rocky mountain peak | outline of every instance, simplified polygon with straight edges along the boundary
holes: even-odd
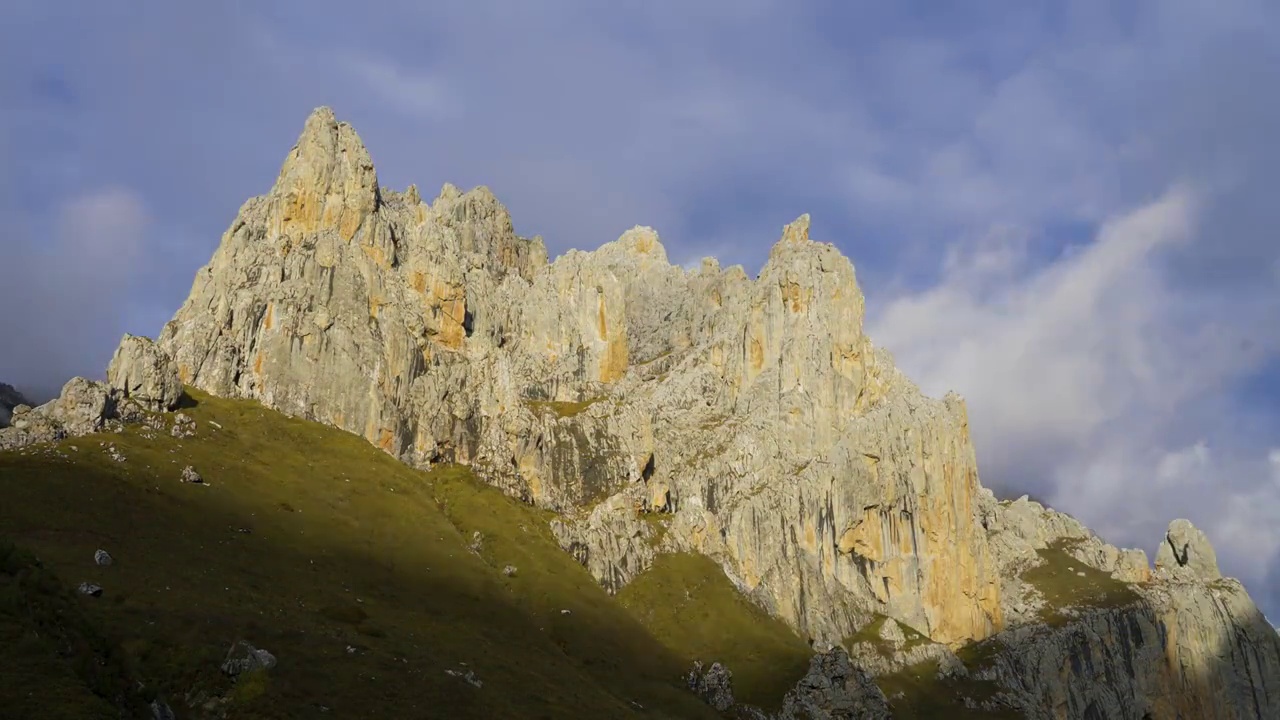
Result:
[[[371,157],[356,132],[350,125],[338,121],[330,108],[320,106],[307,119],[299,139],[286,158],[271,193],[274,200],[279,204],[277,233],[284,236],[306,236],[323,227],[335,229],[343,240],[351,240],[366,218],[377,209],[379,202],[378,182]]]
[[[795,220],[785,226],[780,243],[784,245],[801,245],[810,242],[809,232],[810,230],[810,215],[806,213],[800,216]]]
[[[601,251],[607,253],[614,248],[625,255],[633,257],[645,267],[656,266],[665,268],[670,266],[665,248],[661,242],[658,233],[651,227],[637,225],[623,233],[617,240],[602,246]]]
[[[1082,657],[1151,654],[1151,664],[1135,670],[1126,695],[1169,687],[1189,718],[1215,702],[1214,689],[1243,673],[1233,664],[1204,670],[1216,679],[1201,688],[1168,668],[1207,662],[1210,640],[1257,611],[1241,588],[1220,583],[1209,542],[1187,522],[1172,523],[1156,564],[1173,572],[1152,574],[1145,553],[1111,547],[1073,519],[1027,499],[1001,504],[981,486],[963,400],[926,398],[863,333],[864,301],[852,264],[833,244],[810,240],[808,214],[785,226],[758,277],[705,260],[697,273],[671,266],[656,231],[638,225],[593,252],[570,251],[550,262],[541,240],[517,237],[506,209],[484,186],[465,192],[447,183],[429,206],[416,191],[380,191],[370,159],[355,132],[323,108],[313,113],[270,195],[246,203],[154,349],[134,341],[116,375],[142,403],[170,397],[166,358],[183,382],[219,396],[253,398],[277,410],[344,428],[410,465],[460,462],[506,493],[559,514],[550,526],[558,542],[612,592],[626,586],[663,553],[692,552],[711,558],[742,593],[822,649],[848,644],[876,622],[872,642],[901,643],[902,657],[955,668],[954,648],[998,635],[1029,673],[1071,671],[1038,680],[1036,701],[1084,717],[1141,717],[1144,709],[1089,710],[1106,701]],[[1154,660],[1161,632],[1177,626],[1176,663]],[[1268,626],[1262,664],[1280,668],[1280,645]],[[1093,623],[1075,635],[1055,635],[1058,621]],[[1124,647],[1094,641],[1119,633],[1124,626]],[[1084,594],[1062,590],[1063,583],[1092,583]],[[1102,605],[1077,613],[1079,597]],[[1280,678],[1269,686],[1280,705]],[[1211,614],[1215,602],[1231,612]]]

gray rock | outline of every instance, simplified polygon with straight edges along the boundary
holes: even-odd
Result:
[[[483,681],[479,679],[477,675],[471,670],[458,670],[446,669],[445,673],[453,677],[458,677],[474,687],[479,688],[483,688]]]
[[[184,413],[179,412],[174,415],[173,425],[170,431],[170,435],[175,438],[182,439],[193,437],[196,432],[196,423],[194,419]]]
[[[782,710],[776,720],[888,720],[891,716],[887,699],[869,675],[852,665],[849,657],[843,648],[837,647],[825,653],[816,655],[812,658],[808,672],[785,698]]]
[[[83,582],[78,586],[77,590],[80,594],[95,597],[100,597],[103,592],[103,588],[93,583]]]
[[[176,366],[166,352],[148,338],[126,334],[122,339],[107,369],[107,384],[113,388],[120,390],[123,397],[132,399],[144,409],[157,412],[170,411],[177,407],[182,397],[183,389]]]
[[[122,422],[136,422],[146,416],[134,400],[123,397],[120,391],[98,382],[76,377],[65,383],[58,397],[40,406],[16,413],[11,427],[0,429],[0,450],[13,449],[41,443],[53,442],[69,437],[82,436],[108,429],[118,429]]]
[[[204,480],[200,474],[191,466],[185,466],[182,470],[180,478],[181,482],[186,483],[203,484]]]
[[[956,665],[964,666],[947,645],[918,639],[908,645],[905,633],[897,622],[891,618],[884,620],[879,635],[880,642],[858,642],[847,648],[851,662],[867,674],[874,677],[895,672],[904,668],[931,661],[938,663],[940,668],[952,674],[957,672]]]
[[[895,649],[900,648],[906,641],[906,637],[897,621],[891,618],[887,618],[883,623],[880,630],[879,637]]]
[[[512,565],[508,565],[504,567],[502,572],[504,576],[511,577],[515,576],[517,572],[517,567]]]
[[[232,645],[221,667],[223,673],[232,677],[257,670],[269,670],[276,665],[276,657],[269,652],[255,647],[246,641],[240,639]]]
[[[730,670],[717,661],[707,667],[700,661],[695,661],[693,668],[686,674],[686,682],[690,690],[696,694],[715,709],[722,712],[729,710],[735,703],[732,691],[732,674]]]
[[[167,703],[159,700],[155,700],[150,703],[150,709],[152,714],[153,720],[176,720],[176,715]]]
[[[991,667],[977,673],[980,678],[996,680],[1023,715],[1036,720],[1063,717],[1115,720],[1146,717],[1161,718],[1235,719],[1280,717],[1280,640],[1238,582],[1225,580],[1212,583],[1157,580],[1140,587],[1142,603],[1126,608],[1083,609],[1069,624],[1053,628],[1031,625],[1009,629],[997,635],[1005,649],[997,654]]]
[[[16,409],[21,408],[29,409],[31,403],[18,391],[12,386],[0,382],[0,428],[8,427]]]
[[[101,549],[95,550],[94,559],[95,563],[100,566],[108,566],[113,563],[113,559],[107,551]]]
[[[1156,568],[1175,577],[1183,577],[1209,581],[1221,578],[1216,558],[1216,554],[1206,536],[1187,519],[1175,519],[1170,524],[1166,533],[1165,542],[1160,545],[1156,557]]]

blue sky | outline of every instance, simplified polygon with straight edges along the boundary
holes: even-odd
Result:
[[[869,330],[930,393],[956,389],[968,398],[983,480],[1005,493],[1030,491],[1071,512],[1116,543],[1153,550],[1170,518],[1187,516],[1209,533],[1228,572],[1244,579],[1270,614],[1280,616],[1280,207],[1273,197],[1280,177],[1280,5],[1264,0],[1182,0],[1034,2],[777,2],[766,0],[467,2],[218,2],[48,3],[14,0],[0,10],[0,204],[5,299],[0,319],[0,378],[44,395],[74,374],[99,375],[123,331],[154,335],[175,310],[244,199],[268,189],[310,109],[328,104],[363,135],[387,187],[488,184],[511,210],[518,232],[543,236],[552,252],[599,246],[637,223],[655,226],[677,263],[711,255],[756,271],[785,223],[808,211],[816,238],[836,243],[854,262],[868,300]]]

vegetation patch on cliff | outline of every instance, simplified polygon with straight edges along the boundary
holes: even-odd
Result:
[[[934,659],[876,677],[875,681],[885,694],[896,717],[911,718],[918,720],[1016,720],[1022,716],[1011,709],[1000,705],[997,699],[1000,688],[996,682],[967,677],[938,678],[939,663]]]
[[[549,413],[561,418],[573,417],[581,413],[594,404],[604,399],[604,397],[594,397],[579,401],[562,401],[526,400],[525,404],[530,410],[536,413]]]
[[[1095,608],[1110,608],[1127,606],[1140,600],[1138,593],[1127,583],[1116,579],[1109,574],[1082,563],[1067,552],[1069,540],[1063,540],[1037,551],[1042,563],[1022,573],[1022,579],[1036,589],[1044,600],[1044,606],[1039,618],[1049,626],[1058,627],[1070,622],[1074,617],[1076,610]]]
[[[845,639],[842,644],[847,650],[851,650],[855,645],[865,643],[873,647],[883,656],[890,657],[900,650],[909,650],[917,646],[931,642],[928,637],[911,627],[899,621],[898,624],[904,636],[904,641],[901,646],[896,648],[892,643],[884,639],[881,635],[885,622],[890,618],[877,612],[870,621],[861,627],[856,632]]]
[[[669,515],[658,512],[649,511],[638,513],[639,517],[649,526],[650,532],[648,539],[648,543],[651,547],[656,548],[660,546],[668,531]]]
[[[620,591],[617,597],[653,634],[687,666],[698,660],[708,665],[719,661],[733,672],[733,690],[736,701],[768,709],[779,707],[784,696],[807,671],[812,652],[807,643],[781,621],[770,616],[739,593],[717,565],[703,555],[683,554],[659,555],[651,568]]]

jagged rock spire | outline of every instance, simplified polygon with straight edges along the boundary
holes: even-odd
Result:
[[[310,114],[296,143],[285,160],[271,194],[279,204],[277,233],[287,236],[304,236],[326,226],[335,227],[343,240],[351,240],[367,217],[377,209],[379,202],[378,182],[372,159],[358,135],[350,125],[338,121],[330,107],[319,107]]]
[[[1221,578],[1215,552],[1206,535],[1186,519],[1175,519],[1169,525],[1163,541],[1158,549],[1155,560],[1156,570],[1179,578],[1183,577],[1211,581]]]

